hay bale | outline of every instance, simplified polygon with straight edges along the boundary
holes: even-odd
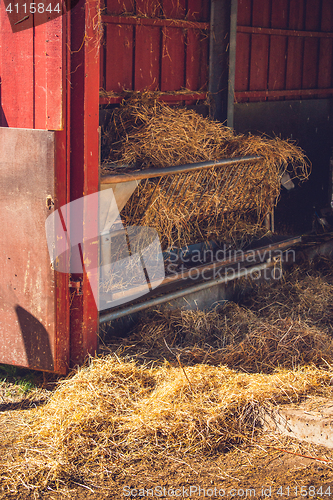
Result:
[[[158,100],[158,93],[148,92],[141,93],[133,92],[113,113],[109,124],[103,135],[103,161],[102,174],[122,171],[173,166],[203,161],[244,156],[261,156],[263,160],[247,165],[239,164],[235,167],[228,166],[206,170],[201,174],[189,174],[177,184],[179,175],[168,178],[167,182],[160,185],[155,178],[141,184],[121,213],[126,224],[149,225],[159,232],[164,248],[174,245],[180,246],[211,238],[221,239],[238,237],[246,232],[258,232],[262,227],[264,218],[277,202],[280,191],[280,178],[287,170],[293,179],[305,180],[309,177],[310,165],[302,150],[290,141],[251,135],[236,135],[234,131],[220,123],[204,117],[191,110],[168,106]],[[174,185],[177,189],[173,198],[169,199]],[[201,198],[202,187],[208,188]],[[223,184],[219,185],[223,175]],[[123,164],[130,166],[124,169]],[[149,206],[148,201],[153,193]]]

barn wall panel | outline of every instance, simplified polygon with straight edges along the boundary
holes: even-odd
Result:
[[[101,58],[103,66],[100,77],[101,85],[106,91],[120,94],[124,90],[134,90],[141,91],[145,89],[156,90],[164,92],[179,91],[185,88],[198,93],[206,92],[208,85],[210,0],[165,0],[161,2],[152,2],[148,0],[138,0],[134,3],[129,0],[106,0],[107,9],[103,19],[105,31]],[[120,102],[121,98],[115,96],[112,102]]]
[[[259,102],[267,100],[279,100],[325,98],[333,95],[333,83],[332,78],[333,2],[329,0],[251,0],[238,0],[238,14],[235,83],[235,102]],[[250,78],[248,83],[248,68],[250,68]]]
[[[1,105],[0,125],[18,128],[35,128],[53,130],[60,130],[63,126],[63,56],[64,52],[63,35],[64,16],[58,17],[47,22],[33,26],[35,16],[31,15],[24,22],[25,29],[13,33],[4,2],[0,2],[0,51]],[[39,22],[44,14],[39,14]]]

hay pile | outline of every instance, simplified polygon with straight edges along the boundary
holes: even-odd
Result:
[[[270,139],[263,136],[245,135],[236,135],[234,131],[218,122],[203,117],[192,110],[168,106],[157,100],[158,95],[152,92],[134,93],[114,110],[108,127],[104,130],[102,147],[104,162],[102,174],[130,170],[140,170],[152,167],[159,168],[203,161],[252,155],[261,156],[263,160],[244,165],[228,166],[206,170],[199,173],[169,176],[160,181],[156,179],[142,182],[121,214],[126,224],[147,225],[155,228],[159,232],[164,249],[173,245],[182,246],[191,243],[212,238],[223,240],[237,237],[245,232],[257,232],[262,228],[263,220],[277,202],[280,191],[280,180],[283,173],[289,171],[293,179],[306,180],[310,171],[310,165],[302,150],[289,141],[285,141],[278,138]],[[124,169],[123,165],[130,166]]]
[[[254,287],[242,305],[229,302],[224,306],[210,311],[188,310],[162,310],[146,313],[129,339],[129,343],[134,342],[156,357],[164,357],[170,361],[179,357],[182,363],[193,364],[201,362],[212,365],[224,364],[230,367],[252,372],[259,371],[271,373],[278,366],[292,369],[300,365],[312,363],[319,367],[333,362],[333,293],[332,270],[323,273],[317,272],[313,267],[309,276],[304,268],[294,266],[283,280],[270,281]]]
[[[313,277],[303,268],[293,268],[284,281],[271,282],[253,290],[244,307],[230,304],[221,311],[174,311],[154,313],[136,330],[136,340],[153,349],[165,348],[164,354],[170,354],[174,364],[167,361],[140,365],[132,360],[112,355],[95,359],[62,382],[46,404],[31,411],[29,420],[22,428],[15,446],[20,452],[19,457],[0,459],[0,483],[3,491],[15,495],[18,486],[37,491],[48,488],[60,488],[73,482],[98,488],[104,478],[119,474],[128,466],[148,457],[152,460],[171,454],[204,457],[225,451],[241,443],[249,443],[260,429],[262,415],[274,405],[301,401],[304,396],[317,395],[332,397],[333,376],[331,323],[333,302],[332,265],[328,260],[326,266],[311,270]],[[244,373],[245,367],[250,371],[267,371],[272,373]],[[239,370],[222,365],[210,366],[221,361]],[[204,363],[192,366],[195,360]]]
[[[333,372],[309,368],[292,371],[278,371],[271,375],[238,373],[226,367],[214,367],[199,365],[182,370],[165,365],[157,368],[149,368],[111,356],[101,359],[94,359],[89,367],[80,369],[76,374],[62,383],[45,406],[34,410],[29,429],[25,427],[20,435],[22,454],[12,462],[1,463],[0,480],[3,489],[8,488],[13,492],[19,484],[31,489],[51,487],[59,487],[72,481],[94,487],[105,477],[121,471],[126,465],[145,458],[172,452],[203,456],[220,452],[239,442],[250,440],[257,429],[260,415],[273,404],[299,401],[303,396],[311,394],[327,395],[331,393],[330,381]]]

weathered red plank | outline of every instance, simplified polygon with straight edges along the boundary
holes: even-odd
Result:
[[[25,21],[27,29],[13,34],[11,27],[5,8],[4,2],[0,2],[0,23],[1,69],[1,104],[3,116],[3,123],[7,123],[9,127],[30,128],[34,128],[34,91],[33,40],[32,15]]]
[[[202,0],[202,21],[210,21],[210,11],[211,1],[209,0]]]
[[[134,0],[105,0],[106,8],[107,6],[107,11],[116,14],[131,13],[135,13]]]
[[[90,21],[97,18],[99,7],[99,0],[86,0],[85,7],[85,17],[86,25],[84,33],[87,38],[85,49],[85,74],[88,75],[83,83],[84,91],[84,115],[83,117],[85,129],[84,134],[84,196],[98,192],[99,188],[99,78],[99,58],[98,31],[94,31],[94,24]],[[88,276],[85,272],[83,283],[83,294],[84,292],[82,322],[83,344],[80,350],[76,350],[78,355],[80,364],[88,354],[95,355],[98,350],[98,343],[99,315],[96,303],[92,291]],[[92,267],[98,266],[98,244],[89,244],[89,233],[92,229],[84,220],[84,229],[83,252],[88,259],[93,263]],[[95,234],[98,235],[98,225],[95,226]],[[75,339],[73,339],[72,347],[75,344]],[[72,349],[70,354],[75,354]],[[94,243],[98,242],[97,238]]]
[[[154,2],[150,0],[136,0],[136,14],[140,16],[144,16],[155,17],[161,15],[161,6],[159,2]]]
[[[34,40],[35,66],[35,86],[34,90],[35,110],[35,128],[40,129],[47,128],[47,97],[48,91],[47,72],[48,60],[47,51],[48,49],[46,40],[48,40],[48,26],[46,22],[35,27]],[[59,64],[62,65],[62,57],[60,57]],[[62,82],[60,82],[60,90],[62,87]],[[46,14],[44,14],[45,18],[46,21]]]
[[[321,26],[321,30],[324,31],[333,31],[333,2],[330,0],[322,0],[322,5]]]
[[[70,148],[71,152],[70,161],[71,173],[70,196],[71,201],[75,200],[98,191],[99,138],[98,134],[99,74],[99,66],[97,34],[91,21],[97,16],[98,3],[93,0],[80,0],[76,6],[70,11],[71,15],[72,42],[71,49],[71,69]],[[72,365],[82,364],[88,353],[94,355],[98,346],[98,312],[86,271],[83,275],[82,295],[73,297],[71,308],[70,327],[71,334],[70,355]],[[87,241],[87,230],[92,231],[91,224],[85,224],[90,214],[84,214],[82,233],[83,248],[82,249],[85,259],[90,260],[92,269],[98,267],[98,245],[90,245]],[[82,39],[86,39],[86,43],[82,44]],[[98,234],[97,226],[94,233]],[[72,280],[77,276],[72,275]]]
[[[209,38],[203,34],[201,34],[200,41],[200,56],[201,60],[200,71],[200,85],[199,89],[204,90],[208,88],[209,65]]]
[[[118,92],[124,90],[133,90],[133,72],[132,68],[133,62],[133,26],[107,25],[106,41],[107,59],[105,71],[106,86],[106,90]]]
[[[306,1],[305,24],[305,28],[306,30],[315,31],[319,31],[321,27],[321,0],[308,0]]]
[[[318,63],[318,52],[319,40],[310,38],[304,40],[304,50],[303,69],[302,88],[317,88]]]
[[[186,88],[193,90],[203,90],[207,88],[208,80],[208,39],[201,34],[198,30],[188,30],[187,34],[186,53],[186,82],[185,84]]]
[[[201,66],[200,55],[200,35],[198,31],[194,30],[188,30],[187,33],[186,56],[186,82],[185,86],[187,89],[198,90],[200,87],[201,78],[200,77],[200,70]]]
[[[63,125],[62,106],[64,73],[63,60],[62,28],[63,18],[59,17],[35,27],[35,124],[35,128],[54,130],[60,130]]]
[[[281,90],[285,88],[286,65],[287,45],[287,38],[279,36],[271,36],[270,43],[269,69],[268,82],[268,90]],[[282,98],[271,98],[268,100],[278,100]]]
[[[163,28],[162,47],[161,87],[160,91],[180,90],[185,84],[185,64],[184,37],[183,30],[179,28]]]
[[[187,11],[186,19],[193,21],[199,21],[203,20],[203,0],[188,0],[188,4]],[[208,4],[207,0],[205,3]]]
[[[289,38],[288,41],[287,59],[286,80],[286,89],[302,89],[302,79],[303,57],[303,50],[304,40],[300,38]]]
[[[59,272],[55,274],[55,293],[56,323],[56,341],[55,372],[60,373],[66,373],[69,367],[70,351],[70,313],[69,290],[69,274]],[[56,181],[55,192],[54,209],[58,209],[69,202],[70,170],[70,146],[69,141],[70,131],[65,127],[62,131],[56,132],[56,156],[55,175]],[[64,105],[65,124],[67,121],[67,110]],[[66,82],[69,95],[70,90],[68,81]]]
[[[103,24],[103,37],[101,41],[100,52],[100,87],[104,89],[106,88],[105,68],[106,52],[105,43],[106,37],[105,38],[106,28]]]
[[[320,42],[319,60],[318,79],[318,88],[328,88],[331,86],[332,82],[333,55],[333,39],[321,39]]]
[[[184,18],[186,14],[186,0],[163,0],[163,13],[165,17],[173,19],[184,19]]]
[[[237,23],[238,25],[247,26],[251,26],[252,14],[252,4],[251,0],[239,0],[238,2],[237,19]]]
[[[137,26],[135,38],[136,42],[135,61],[135,73],[134,77],[135,81],[134,89],[139,90],[148,89],[153,90],[157,90],[159,87],[160,61],[160,28],[141,26]]]
[[[235,91],[243,91],[248,90],[249,86],[250,57],[250,35],[241,33],[238,33],[236,43],[236,63],[235,86]]]
[[[266,35],[252,35],[251,48],[250,75],[250,79],[249,90],[265,90],[267,87],[268,54],[269,42],[269,37]]]
[[[271,27],[274,28],[280,28],[282,29],[287,28],[288,24],[288,12],[289,4],[288,0],[273,0],[272,2],[271,23]]]
[[[252,21],[252,26],[270,27],[271,8],[271,4],[270,0],[253,0]]]
[[[288,24],[290,29],[301,30],[305,29],[304,28],[304,0],[289,0],[289,22]]]

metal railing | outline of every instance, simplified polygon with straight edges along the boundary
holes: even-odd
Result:
[[[152,206],[163,202],[164,213],[173,212],[177,209],[180,213],[185,214],[188,221],[199,221],[210,216],[217,217],[222,213],[239,210],[246,211],[255,206],[253,192],[259,188],[265,176],[265,172],[262,167],[261,156],[247,156],[190,164],[186,165],[142,170],[122,173],[117,172],[101,175],[101,183],[104,187],[136,182],[134,191],[129,194],[129,198],[122,211],[128,225],[139,224]],[[150,225],[159,212],[152,209],[149,220]]]

